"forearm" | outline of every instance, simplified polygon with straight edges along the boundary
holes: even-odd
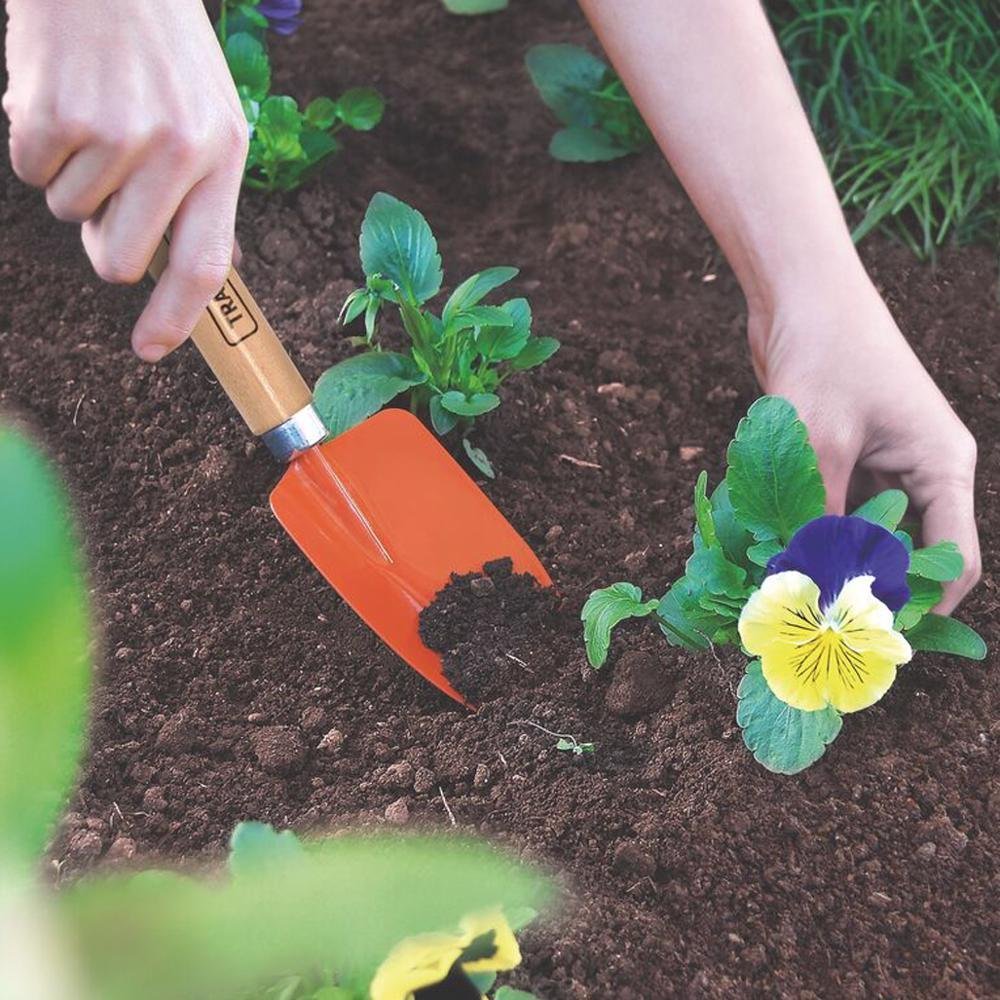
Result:
[[[581,5],[660,146],[730,262],[744,290],[752,312],[770,316],[787,291],[824,283],[831,292],[863,275],[823,160],[766,17],[757,2],[725,0],[581,0]]]

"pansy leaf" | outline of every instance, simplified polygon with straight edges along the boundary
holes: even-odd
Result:
[[[360,239],[360,254],[365,276],[379,275],[392,281],[394,285],[419,304],[436,295],[441,285],[443,274],[436,240],[428,223],[421,213],[390,195],[379,191],[371,199],[363,221]]]
[[[268,865],[273,865],[297,859],[304,850],[302,843],[291,830],[276,831],[270,824],[253,821],[245,821],[236,825],[230,838],[229,868],[234,877],[240,877]]]
[[[613,629],[621,622],[630,618],[647,616],[656,610],[658,603],[655,599],[644,602],[639,588],[629,582],[620,582],[592,592],[584,605],[580,616],[583,623],[585,644],[589,663],[595,668],[602,666],[607,658]]]
[[[335,103],[335,115],[348,126],[357,131],[368,131],[374,128],[381,120],[384,112],[385,102],[381,94],[371,88],[360,87],[350,89],[342,94]]]
[[[309,103],[304,110],[304,117],[309,124],[319,129],[329,128],[337,119],[337,103],[328,97],[318,97]]]
[[[765,569],[771,558],[783,551],[784,546],[776,539],[769,539],[749,546],[747,550],[747,558],[754,564]]]
[[[964,565],[964,560],[957,546],[954,542],[944,541],[931,546],[914,550],[910,556],[909,573],[926,579],[944,582],[954,580],[961,576]]]
[[[940,582],[908,574],[907,581],[910,591],[910,597],[906,604],[897,612],[895,619],[895,629],[905,631],[914,627],[924,615],[939,603],[943,596],[943,589]]]
[[[461,417],[476,417],[484,414],[498,407],[501,401],[497,395],[492,393],[476,393],[469,395],[457,390],[451,390],[441,395],[440,399],[442,408]]]
[[[562,162],[596,163],[612,161],[629,155],[633,151],[621,145],[604,131],[596,127],[584,126],[570,126],[555,133],[550,141],[549,152],[553,158]]]
[[[509,313],[499,306],[483,305],[469,307],[453,315],[450,320],[449,333],[462,329],[492,327],[499,327],[508,328],[513,326],[513,319]]]
[[[854,516],[861,517],[885,528],[890,531],[895,531],[906,512],[908,504],[908,498],[902,490],[890,489],[881,492],[864,503],[854,511]]]
[[[703,470],[696,481],[694,499],[694,507],[698,534],[706,547],[710,549],[719,547],[720,545],[714,522],[711,503],[707,494],[708,473]]]
[[[267,96],[270,88],[271,78],[270,66],[266,52],[261,42],[250,34],[245,32],[238,32],[230,35],[225,41],[224,53],[237,90],[242,97],[250,98],[258,102],[263,101]]]
[[[476,347],[483,357],[489,360],[506,360],[516,357],[529,341],[531,326],[531,309],[526,299],[517,298],[506,302],[500,307],[511,319],[510,325],[481,327],[476,337]]]
[[[446,410],[441,404],[441,395],[435,395],[430,399],[429,409],[432,425],[436,433],[442,437],[450,432],[458,423],[457,415]]]
[[[532,923],[538,918],[539,914],[537,910],[531,907],[522,907],[512,908],[505,912],[505,918],[512,932],[517,933]]]
[[[534,84],[543,100],[563,124],[585,126],[596,124],[596,104],[593,94],[599,87],[608,69],[603,61],[579,46],[564,43],[534,45],[526,54],[525,63]]]
[[[478,304],[485,296],[498,287],[510,281],[519,273],[516,267],[493,267],[472,275],[455,288],[445,305],[442,314],[442,322],[447,327],[454,316]]]
[[[953,618],[929,613],[905,634],[913,650],[950,654],[977,660],[985,659],[987,648],[982,638],[969,626]]]
[[[467,978],[479,992],[481,995],[486,996],[496,983],[497,975],[495,972],[465,972]]]
[[[738,521],[733,510],[725,479],[714,490],[711,497],[712,517],[718,539],[728,560],[749,569],[748,548],[753,542],[753,537]]]
[[[685,576],[674,583],[657,605],[657,614],[661,630],[672,645],[678,645],[691,650],[707,650],[716,639],[720,630],[731,624],[731,616],[719,615],[716,611],[704,608],[699,602],[704,592],[698,584]]]
[[[550,337],[531,337],[522,349],[510,362],[511,368],[516,371],[526,370],[544,363],[549,358],[559,349],[560,343],[557,339]]]
[[[727,452],[728,466],[726,477],[731,503],[739,521],[760,541],[777,538],[786,543],[800,526],[824,513],[825,491],[814,451],[809,443],[805,426],[798,418],[794,407],[782,397],[765,396],[755,402],[741,421]]]
[[[715,595],[720,595],[741,602],[749,595],[745,571],[728,560],[720,548],[707,548],[703,547],[694,553],[687,561],[685,568],[685,576],[699,589]]]
[[[443,0],[445,8],[451,13],[466,16],[474,16],[501,11],[508,7],[509,0]]]
[[[840,732],[842,721],[840,714],[831,707],[812,712],[806,712],[787,705],[772,693],[764,677],[759,659],[748,664],[738,689],[737,723],[741,727],[745,744],[759,763],[772,772],[783,774],[796,774],[817,761]]]
[[[326,370],[315,386],[314,403],[331,435],[343,433],[373,414],[400,393],[425,382],[427,377],[408,356],[391,352],[369,352],[352,356]]]
[[[912,537],[906,530],[898,529],[892,533],[904,546],[909,553],[912,553],[915,548]]]
[[[484,451],[480,448],[474,446],[468,438],[462,438],[463,447],[469,459],[478,470],[491,479],[495,479],[495,470],[490,460]]]
[[[534,994],[505,985],[500,987],[494,995],[494,1000],[538,1000]]]

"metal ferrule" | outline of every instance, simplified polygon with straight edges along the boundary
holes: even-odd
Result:
[[[311,403],[294,414],[280,425],[264,433],[261,438],[274,458],[283,463],[289,462],[299,454],[322,441],[327,435],[327,431],[319,415]]]

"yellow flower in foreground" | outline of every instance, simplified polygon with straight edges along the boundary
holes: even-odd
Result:
[[[466,973],[509,971],[520,963],[521,956],[516,939],[500,909],[494,909],[465,917],[461,922],[459,934],[424,934],[405,939],[394,948],[376,972],[370,987],[370,1000],[419,1000],[422,992],[450,980],[455,983],[455,991],[449,991],[449,997],[479,997],[479,993],[468,979]]]
[[[748,653],[760,657],[763,675],[775,696],[789,705],[805,711],[816,711],[831,705],[842,713],[863,710],[878,701],[894,682],[897,666],[909,661],[913,653],[906,639],[893,628],[893,612],[871,592],[874,577],[865,574],[846,581],[834,601],[821,611],[819,587],[806,574],[793,570],[771,574],[746,603],[739,621],[739,634]]]

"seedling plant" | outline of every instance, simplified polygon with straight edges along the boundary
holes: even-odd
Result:
[[[216,29],[251,132],[244,178],[245,186],[270,192],[293,190],[341,147],[337,134],[344,128],[369,132],[382,118],[385,103],[378,91],[365,87],[349,89],[338,98],[317,97],[301,110],[294,97],[271,94],[271,67],[267,45],[268,28],[286,36],[298,28],[301,0],[224,0]]]
[[[753,404],[728,448],[726,478],[709,494],[705,471],[695,483],[693,551],[682,575],[660,599],[644,600],[638,587],[623,581],[593,592],[581,612],[588,659],[596,669],[606,661],[613,629],[625,619],[654,616],[668,643],[704,652],[718,645],[737,645],[750,658],[738,690],[737,720],[747,746],[761,764],[775,772],[793,774],[813,764],[842,730],[842,715],[870,707],[890,689],[900,667],[919,649],[982,660],[986,644],[968,625],[930,611],[942,599],[942,583],[960,577],[964,560],[951,541],[915,549],[911,535],[901,528],[908,497],[899,490],[885,490],[847,516],[824,515],[826,494],[807,432],[790,403],[779,397],[763,397]]]
[[[443,5],[450,13],[467,16],[474,16],[492,13],[504,10],[509,6],[509,0],[442,0]]]
[[[365,214],[360,237],[360,257],[367,284],[348,295],[340,317],[345,325],[363,318],[364,333],[352,342],[367,349],[331,367],[320,378],[315,389],[315,404],[332,434],[340,434],[364,420],[399,395],[408,391],[413,412],[428,412],[432,428],[442,437],[457,429],[469,460],[488,477],[495,472],[487,456],[468,437],[476,419],[500,406],[499,388],[513,375],[544,363],[560,347],[557,339],[532,335],[532,311],[526,298],[511,298],[498,305],[483,304],[484,298],[519,274],[514,267],[491,267],[466,279],[454,289],[438,315],[426,305],[442,289],[443,273],[435,236],[422,214],[392,196],[380,192],[373,197]],[[406,353],[384,350],[379,341],[379,317],[385,306],[397,311],[411,346]]]
[[[530,726],[551,737],[556,740],[555,749],[559,751],[571,754],[575,757],[584,757],[596,754],[596,743],[582,741],[570,733],[561,733],[553,731],[529,720],[523,720],[518,724]]]
[[[56,894],[37,883],[35,872],[72,785],[83,746],[91,675],[87,589],[61,489],[46,462],[23,436],[0,427],[0,668],[0,965],[5,995],[64,997],[80,1000],[173,1000],[179,997],[210,997],[228,1000],[402,1000],[429,995],[482,996],[493,991],[497,976],[521,962],[516,935],[550,896],[546,879],[479,843],[431,837],[344,836],[307,842],[259,823],[241,823],[233,833],[228,870],[211,870],[198,877],[166,871],[93,875]],[[531,995],[500,986],[494,1000],[531,1000]]]
[[[542,44],[530,48],[525,59],[528,71],[543,101],[554,113],[564,127],[554,134],[548,150],[555,159],[569,162],[597,162],[617,159],[639,151],[652,144],[652,136],[617,74],[604,62],[586,50],[572,44]]]

